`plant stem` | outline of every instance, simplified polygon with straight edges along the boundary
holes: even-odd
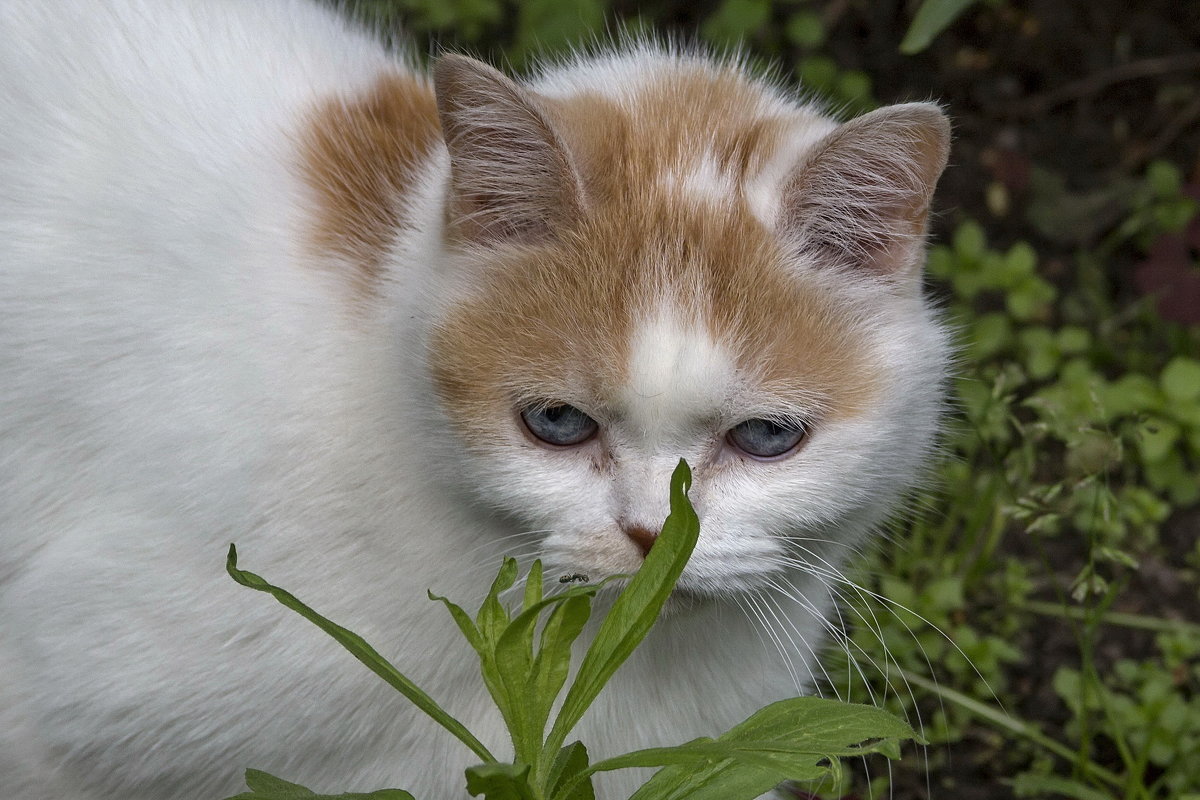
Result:
[[[1073,763],[1077,760],[1078,754],[1067,746],[1046,736],[1034,725],[974,699],[956,690],[941,686],[935,682],[924,677],[901,669],[904,679],[936,695],[942,699],[957,705],[998,727],[1032,741],[1047,750]],[[1114,789],[1121,789],[1124,783],[1119,775],[1093,763],[1089,770],[1089,774],[1104,781]]]
[[[1185,633],[1195,636],[1200,636],[1200,625],[1182,620],[1172,620],[1122,612],[1106,611],[1101,617],[1099,622],[1161,633]],[[1024,601],[1019,607],[1037,614],[1067,618],[1075,620],[1087,620],[1087,609],[1043,601]]]

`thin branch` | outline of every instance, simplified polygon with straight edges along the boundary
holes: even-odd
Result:
[[[1190,52],[1168,56],[1150,58],[1123,64],[1093,73],[1080,79],[1063,84],[1044,93],[1027,98],[1004,109],[1004,113],[1013,116],[1036,116],[1063,104],[1096,94],[1117,83],[1178,72],[1200,70],[1200,52]]]

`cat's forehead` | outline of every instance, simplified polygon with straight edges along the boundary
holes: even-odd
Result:
[[[688,427],[713,422],[727,412],[730,396],[738,381],[738,367],[732,351],[710,332],[704,320],[691,315],[674,303],[667,301],[649,310],[633,322],[623,378],[613,390],[610,403],[629,433],[650,444],[689,433]]]
[[[557,241],[484,266],[485,280],[446,316],[435,339],[434,372],[444,399],[482,420],[527,401],[565,401],[602,416],[622,419],[639,437],[669,436],[705,420],[713,424],[776,407],[846,415],[861,410],[873,391],[874,375],[862,325],[844,299],[788,270],[787,258],[764,228],[738,215],[700,212],[665,198],[645,215],[597,219]]]
[[[576,162],[591,203],[652,201],[655,191],[664,191],[684,200],[736,205],[770,227],[780,181],[810,148],[837,126],[814,108],[799,105],[767,82],[751,79],[740,66],[662,54],[641,54],[636,57],[614,58],[595,68],[566,72],[536,86]]]

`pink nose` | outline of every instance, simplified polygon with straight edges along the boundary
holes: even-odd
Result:
[[[623,532],[636,544],[641,551],[644,558],[649,553],[655,542],[657,540],[658,532],[636,525],[627,525],[622,527]]]

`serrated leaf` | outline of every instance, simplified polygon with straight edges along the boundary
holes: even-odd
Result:
[[[487,800],[535,800],[535,796],[529,782],[530,766],[526,764],[491,763],[469,767],[466,771],[468,793],[472,796],[482,795]]]
[[[434,700],[381,655],[360,636],[320,615],[287,591],[272,585],[256,574],[238,569],[236,547],[231,543],[227,558],[227,572],[239,584],[271,595],[279,602],[321,628],[366,666],[462,742],[484,761],[494,762],[495,758],[479,740],[475,738],[465,726],[447,712]]]
[[[672,476],[670,488],[670,513],[658,537],[639,570],[617,598],[582,661],[575,679],[566,696],[546,743],[551,758],[606,683],[649,632],[693,551],[699,534],[699,520],[686,495],[691,483],[691,473],[686,462],[681,459]]]
[[[319,795],[301,785],[289,782],[258,770],[248,769],[245,775],[246,784],[251,791],[234,796],[226,800],[415,800],[411,794],[403,790],[388,789],[365,793],[347,793],[335,795]]]

